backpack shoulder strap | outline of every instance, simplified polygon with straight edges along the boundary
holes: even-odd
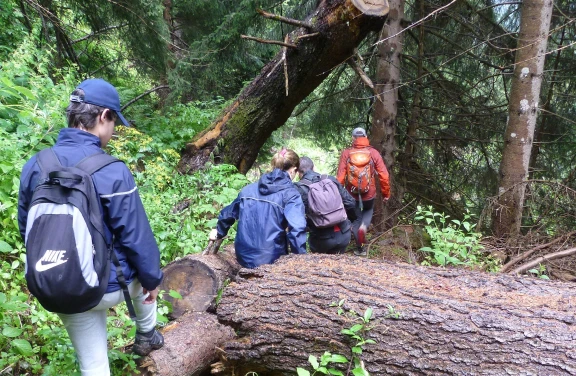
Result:
[[[306,179],[302,179],[297,183],[301,183],[301,184],[306,186],[308,187],[313,183],[310,180]]]
[[[37,155],[37,162],[41,170],[41,174],[46,174],[50,171],[58,168],[62,166],[52,148],[47,148],[40,151]]]
[[[81,160],[75,167],[80,169],[91,175],[102,168],[112,163],[121,162],[120,160],[106,153],[102,152],[88,156]]]
[[[122,161],[104,152],[88,156],[81,160],[75,167],[91,175],[102,168],[110,164],[117,162],[122,162]],[[119,260],[113,248],[114,240],[114,236],[110,247],[111,259],[116,269],[117,279],[123,292],[129,313],[131,320],[136,321],[136,315],[132,301],[129,292],[125,277],[122,270]]]

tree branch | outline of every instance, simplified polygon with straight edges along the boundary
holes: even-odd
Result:
[[[281,46],[293,48],[297,48],[297,46],[296,45],[274,40],[269,40],[243,35],[239,36],[243,39],[256,41],[260,43],[269,44],[281,45]]]
[[[573,235],[576,234],[576,231],[573,231],[565,235],[557,238],[548,243],[537,246],[528,251],[524,252],[518,256],[512,259],[501,268],[500,272],[505,273],[509,271],[512,267],[514,265],[523,260],[524,260],[537,251],[545,248]]]
[[[371,89],[375,97],[382,103],[382,99],[376,89],[373,83],[369,77],[366,74],[362,68],[355,59],[356,58],[352,57],[347,60],[347,62],[367,87]]]
[[[93,32],[81,38],[74,40],[73,40],[69,43],[73,44],[86,40],[90,38],[104,33],[108,31],[120,28],[129,25],[126,23],[123,24],[106,27],[102,29]]]
[[[143,97],[150,94],[151,93],[161,89],[168,88],[170,87],[167,85],[161,85],[156,87],[155,87],[143,93],[129,101],[123,106],[121,107],[121,111],[122,111],[129,106]]]
[[[562,258],[576,254],[576,248],[570,248],[565,250],[549,254],[538,258],[534,260],[524,264],[511,271],[510,274],[520,274],[540,264],[545,261],[548,261]]]
[[[288,18],[270,13],[266,12],[265,11],[261,9],[257,9],[257,12],[261,15],[266,18],[271,19],[278,21],[295,26],[302,27],[309,29],[311,29],[314,27],[312,25],[302,21]]]

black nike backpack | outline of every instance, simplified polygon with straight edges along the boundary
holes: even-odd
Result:
[[[70,314],[85,312],[96,306],[106,292],[110,271],[111,258],[117,268],[118,278],[126,296],[128,291],[112,244],[107,244],[100,202],[92,180],[92,174],[107,165],[121,161],[105,153],[99,153],[86,157],[73,167],[63,167],[52,149],[45,149],[37,154],[37,162],[41,170],[41,176],[37,186],[33,193],[28,213],[25,238],[26,252],[26,270],[25,274],[28,288],[44,308],[52,312]],[[129,295],[126,300],[133,312]]]

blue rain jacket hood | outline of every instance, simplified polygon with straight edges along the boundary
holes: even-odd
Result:
[[[235,241],[235,249],[238,262],[244,267],[253,268],[263,264],[271,264],[281,256],[288,253],[288,244],[293,253],[306,253],[306,225],[303,202],[287,172],[275,168],[272,172],[263,175],[257,183],[250,184],[243,188],[236,199],[221,211],[218,220],[217,231],[220,238],[225,236],[233,224],[238,220],[238,226]]]
[[[108,240],[112,240],[112,231],[115,235],[114,249],[120,262],[127,284],[137,277],[144,289],[153,290],[158,287],[163,277],[163,273],[160,269],[160,254],[132,175],[125,163],[112,163],[93,174],[93,181],[102,205],[105,226]],[[87,156],[98,153],[102,153],[101,144],[98,137],[80,129],[70,128],[65,128],[60,131],[56,144],[52,148],[63,166],[73,166]],[[40,176],[40,169],[36,161],[35,155],[24,166],[21,174],[18,209],[18,222],[22,238],[25,242],[26,221],[30,202]],[[120,287],[116,277],[116,269],[112,263],[107,293],[119,290]]]

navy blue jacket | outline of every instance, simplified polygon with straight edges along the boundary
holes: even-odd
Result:
[[[236,199],[221,211],[218,219],[217,230],[219,239],[223,237],[228,233],[230,227],[238,220],[237,234],[235,240],[235,249],[238,262],[245,268],[254,268],[263,264],[271,264],[281,256],[288,253],[288,242],[293,253],[301,254],[306,253],[306,225],[303,202],[299,194],[287,173],[279,169],[275,169],[271,172],[263,175],[257,183],[250,184],[243,188]]]
[[[102,204],[104,220],[109,242],[114,232],[115,238],[114,248],[120,262],[125,277],[128,283],[137,277],[144,288],[148,290],[153,290],[159,285],[163,277],[163,273],[160,269],[160,254],[132,175],[124,163],[112,163],[93,174],[93,181]],[[79,129],[71,128],[65,128],[60,131],[56,144],[52,148],[63,166],[73,166],[87,156],[102,152],[100,141],[98,137]],[[26,223],[30,202],[40,174],[40,170],[35,155],[24,166],[21,174],[18,209],[18,221],[22,239],[25,240]],[[119,291],[120,287],[116,278],[116,270],[112,264],[107,292]]]

